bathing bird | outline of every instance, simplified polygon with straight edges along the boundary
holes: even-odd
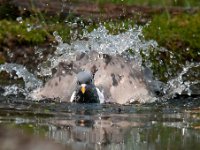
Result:
[[[153,93],[145,77],[145,73],[141,67],[137,62],[130,60],[130,61],[119,55],[100,54],[95,51],[86,52],[74,53],[74,57],[66,59],[58,64],[56,68],[56,73],[46,82],[44,86],[33,91],[31,95],[33,99],[58,98],[62,101],[68,102],[87,103],[114,103],[123,104],[127,103],[138,102],[142,103],[147,102],[152,99]],[[148,81],[150,80],[148,77]]]

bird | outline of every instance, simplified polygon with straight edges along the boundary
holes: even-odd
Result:
[[[92,73],[89,71],[82,71],[77,74],[77,85],[75,90],[72,94],[71,99],[70,97],[70,102],[83,103],[103,103],[104,99],[103,95],[98,88],[94,85],[94,81]]]
[[[52,99],[58,99],[63,102],[76,102],[85,103],[89,102],[102,103],[111,103],[124,104],[136,102],[142,103],[149,102],[154,99],[154,93],[149,84],[152,82],[147,82],[145,78],[145,73],[141,66],[139,66],[137,62],[130,60],[126,60],[123,56],[119,55],[112,55],[108,54],[100,53],[96,51],[90,51],[88,52],[76,52],[73,57],[61,61],[55,69],[54,75],[41,87],[37,89],[30,93],[30,97],[35,100],[48,99],[48,98]],[[92,94],[89,92],[93,90],[96,91]],[[93,97],[97,98],[92,102]],[[91,94],[94,96],[90,98]]]

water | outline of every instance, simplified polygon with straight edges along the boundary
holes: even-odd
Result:
[[[85,105],[65,103],[57,103],[46,100],[47,101],[41,101],[37,103],[24,101],[19,99],[13,99],[9,104],[9,109],[6,102],[1,99],[0,117],[1,125],[11,126],[21,130],[25,133],[28,132],[34,135],[45,137],[52,140],[65,145],[66,149],[125,149],[164,149],[199,149],[200,136],[199,127],[199,108],[190,105],[186,106],[187,102],[186,99],[178,99],[176,102],[172,101],[165,104],[159,103],[136,105],[92,104],[85,104]],[[200,99],[195,99],[195,102],[190,99],[187,100],[193,103],[200,105]]]
[[[114,35],[109,34],[103,25],[91,32],[92,33],[85,32],[82,39],[78,39],[74,40],[70,43],[64,43],[56,31],[53,33],[58,43],[57,49],[54,54],[49,56],[46,61],[38,65],[36,70],[33,74],[23,66],[18,64],[8,64],[0,65],[0,71],[6,71],[12,76],[14,70],[16,76],[12,77],[17,81],[20,77],[23,79],[24,85],[13,84],[9,85],[2,85],[0,92],[0,124],[22,130],[24,133],[28,132],[34,135],[45,137],[63,145],[68,149],[82,150],[95,149],[137,149],[199,149],[200,135],[199,126],[200,128],[200,100],[199,96],[194,94],[198,89],[192,91],[191,87],[200,83],[198,79],[190,81],[184,78],[189,74],[191,70],[200,66],[199,63],[189,63],[182,67],[182,71],[176,77],[169,79],[166,84],[154,79],[152,71],[148,68],[152,65],[147,59],[144,68],[142,58],[140,54],[149,55],[148,49],[153,48],[162,51],[166,48],[160,48],[155,41],[145,41],[142,34],[142,27],[136,26],[129,29],[125,32]],[[76,57],[76,52],[88,52],[93,50],[97,51],[100,54],[108,54],[112,56],[119,55],[127,61],[133,61],[136,63],[131,68],[146,71],[144,74],[147,84],[155,89],[158,89],[161,95],[152,97],[153,102],[140,104],[136,102],[133,104],[122,105],[114,104],[75,104],[62,102],[58,99],[44,99],[40,101],[36,101],[28,94],[40,87],[44,84],[40,78],[48,76],[52,77],[52,69],[57,67],[59,63]],[[133,51],[133,55],[127,54],[130,49]],[[179,93],[179,97],[175,96]]]

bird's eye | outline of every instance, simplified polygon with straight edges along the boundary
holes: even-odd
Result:
[[[92,82],[92,80],[90,80],[85,83],[87,84],[91,84]]]

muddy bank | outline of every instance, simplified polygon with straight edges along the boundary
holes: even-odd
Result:
[[[130,5],[122,4],[114,4],[108,3],[100,4],[98,3],[79,0],[80,1],[67,1],[69,0],[63,1],[57,0],[53,1],[45,0],[35,0],[31,1],[23,0],[17,1],[19,0],[10,0],[9,3],[14,6],[18,8],[19,12],[23,14],[28,14],[34,12],[40,12],[45,13],[49,15],[58,15],[62,17],[65,17],[72,14],[80,17],[87,20],[90,18],[94,21],[99,21],[111,19],[127,18],[132,17],[140,18],[141,19],[137,19],[138,23],[146,23],[144,22],[148,21],[143,19],[147,19],[153,15],[165,12],[169,13],[173,15],[183,13],[183,12],[192,13],[199,11],[199,8],[194,8],[172,7],[162,7],[157,6],[155,7]]]

